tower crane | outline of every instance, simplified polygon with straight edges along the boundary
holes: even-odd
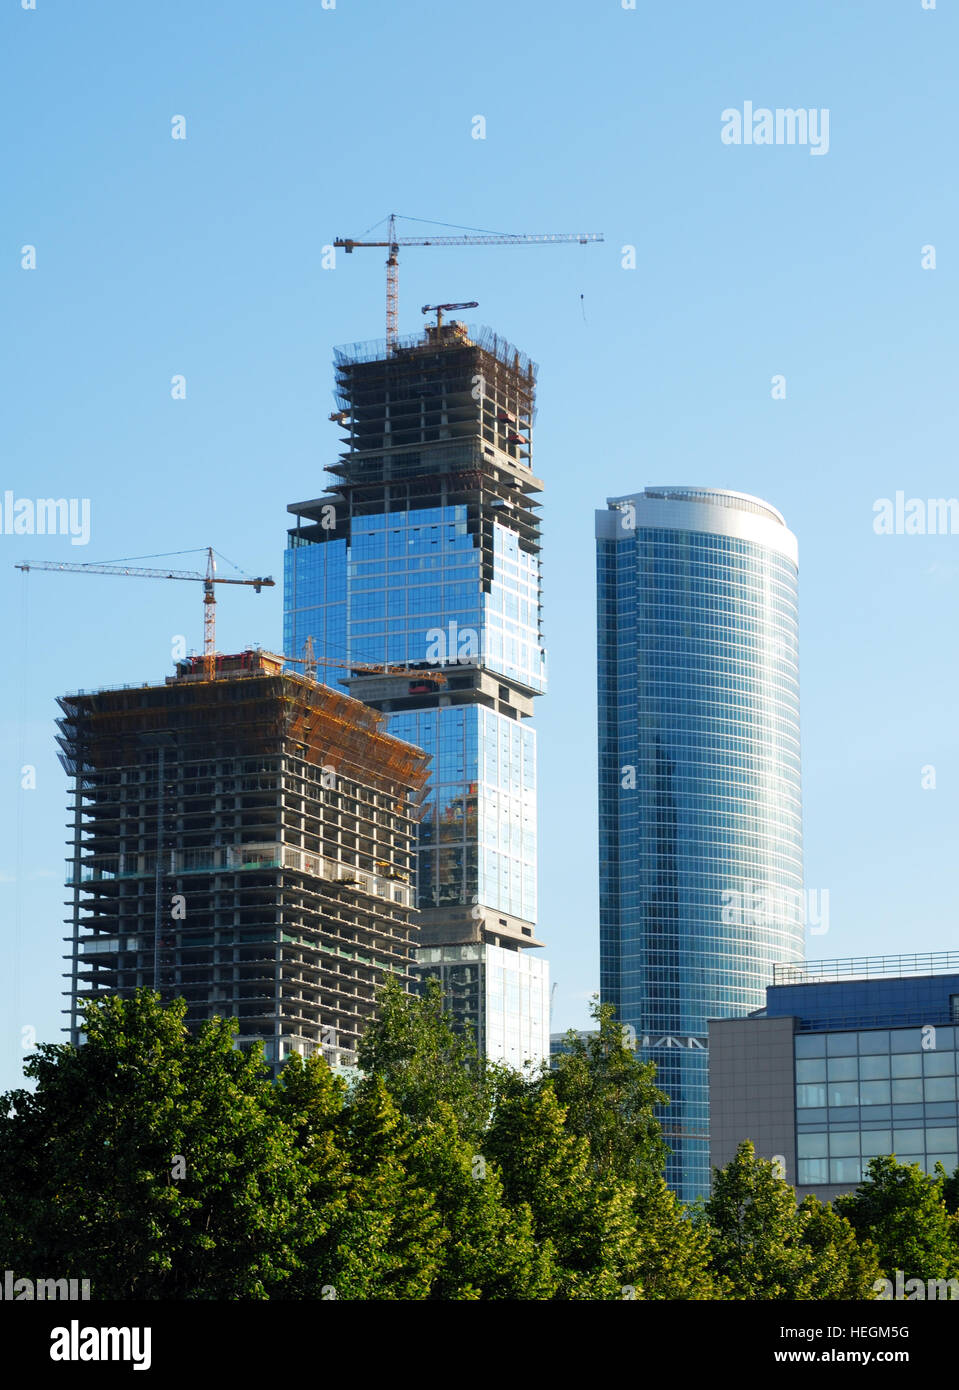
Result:
[[[440,329],[442,326],[442,316],[445,311],[454,311],[479,307],[477,301],[470,301],[468,302],[450,303],[434,305],[423,305],[420,312],[425,315],[431,312],[435,312],[437,316],[435,328]]]
[[[452,236],[400,237],[396,236],[396,214],[390,214],[388,221],[388,240],[369,241],[347,238],[335,238],[333,246],[343,248],[349,255],[357,248],[382,247],[388,250],[386,265],[386,339],[388,356],[395,350],[398,334],[398,254],[401,246],[444,246],[582,243],[603,242],[604,236],[598,233],[552,234],[476,234]]]
[[[212,679],[215,667],[216,644],[215,637],[215,584],[226,584],[252,586],[258,594],[262,588],[276,585],[272,577],[262,577],[241,579],[216,576],[214,550],[208,547],[206,572],[197,571],[135,567],[122,564],[86,564],[47,562],[33,562],[18,564],[16,568],[26,571],[34,569],[78,573],[109,574],[122,576],[195,581],[204,584],[204,675]]]
[[[283,660],[304,666],[304,674],[315,680],[317,665],[337,669],[344,669],[352,673],[388,675],[420,676],[436,685],[447,684],[447,679],[445,674],[430,667],[419,667],[400,664],[382,664],[357,662],[342,658],[336,659],[316,656],[313,639],[311,635],[304,640],[303,657],[284,656]]]

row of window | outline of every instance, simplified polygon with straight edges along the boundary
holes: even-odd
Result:
[[[874,1054],[859,1056],[835,1056],[797,1060],[796,1075],[798,1082],[842,1082],[896,1078],[912,1078],[922,1076],[950,1076],[956,1073],[958,1053],[951,1050],[942,1050]]]
[[[797,1181],[799,1185],[836,1184],[858,1184],[865,1178],[869,1162],[868,1158],[849,1157],[845,1158],[799,1160],[797,1166]],[[959,1163],[959,1155],[954,1151],[944,1155],[926,1156],[921,1152],[896,1154],[897,1159],[900,1164],[918,1164],[926,1173],[933,1174],[937,1162],[941,1162],[946,1172],[951,1174]]]
[[[956,1082],[954,1076],[945,1077],[911,1078],[840,1083],[825,1085],[797,1085],[797,1109],[841,1106],[905,1104],[948,1101],[956,1099]]]
[[[951,1052],[959,1046],[959,1029],[948,1026],[936,1026],[932,1038],[919,1027],[797,1034],[794,1045],[796,1061],[809,1058],[871,1056],[887,1053],[922,1053],[927,1050],[937,1052]],[[837,1012],[842,1013],[844,1001],[841,991],[837,991],[834,1007]],[[859,991],[850,991],[850,1004],[859,999]],[[908,1004],[909,998],[904,994],[903,1005]],[[933,1047],[929,1047],[929,1041],[935,1042]]]
[[[924,1127],[912,1126],[859,1130],[800,1133],[797,1137],[797,1157],[808,1158],[861,1156],[867,1158],[893,1153],[925,1153],[931,1155],[951,1155],[959,1151],[959,1135],[956,1124]]]

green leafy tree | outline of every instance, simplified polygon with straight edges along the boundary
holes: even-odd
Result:
[[[829,1204],[824,1204],[810,1194],[800,1203],[799,1212],[802,1225],[801,1241],[814,1255],[810,1296],[821,1300],[871,1300],[877,1297],[875,1285],[883,1276],[876,1247],[869,1238],[858,1238],[853,1226]]]
[[[773,1162],[756,1157],[752,1143],[740,1144],[735,1158],[725,1168],[715,1171],[712,1193],[701,1209],[712,1228],[713,1259],[719,1297],[748,1300],[773,1300],[872,1299],[877,1295],[873,1284],[883,1276],[872,1241],[858,1237],[854,1228],[839,1212],[810,1196],[797,1206],[793,1188],[780,1177]]]
[[[407,995],[392,976],[388,976],[377,998],[378,1016],[368,1024],[358,1046],[358,1066],[364,1078],[359,1085],[360,1095],[371,1077],[383,1083],[399,1110],[416,1129],[430,1121],[441,1103],[452,1107],[462,1136],[478,1142],[484,1133],[493,1101],[494,1082],[489,1067],[478,1055],[471,1039],[457,1032],[450,1017],[444,1011],[439,982],[430,979],[424,996]]]
[[[343,1080],[333,1074],[319,1051],[306,1060],[292,1053],[270,1095],[272,1106],[290,1128],[307,1182],[306,1196],[312,1223],[302,1233],[297,1267],[278,1296],[290,1299],[338,1296],[334,1280],[340,1268],[339,1249],[347,1240],[351,1217],[351,1172],[345,1142],[347,1087]]]
[[[457,1118],[451,1106],[441,1103],[432,1120],[423,1126],[410,1154],[409,1167],[425,1188],[433,1192],[447,1231],[441,1271],[429,1295],[434,1299],[454,1300],[479,1299],[540,1300],[552,1298],[559,1284],[552,1244],[537,1239],[530,1207],[524,1202],[508,1203],[499,1167],[460,1135]]]
[[[380,1078],[373,1078],[348,1108],[345,1117],[344,1139],[349,1169],[346,1218],[337,1231],[338,1240],[330,1255],[325,1284],[335,1287],[337,1297],[351,1299],[421,1300],[427,1298],[440,1277],[447,1234],[434,1195],[420,1184],[408,1166],[411,1141],[408,1124]]]
[[[632,1185],[605,1178],[594,1171],[587,1139],[568,1132],[565,1126],[566,1114],[551,1085],[528,1086],[519,1077],[500,1094],[484,1148],[502,1172],[505,1192],[510,1204],[529,1206],[538,1240],[550,1242],[555,1253],[558,1275],[557,1297],[565,1299],[611,1299],[623,1297],[623,1286],[635,1286],[638,1261],[638,1245]]]
[[[183,1000],[163,1008],[157,995],[142,989],[130,1002],[111,995],[86,1009],[84,1046],[43,1045],[24,1067],[37,1089],[13,1091],[0,1101],[0,1257],[7,1267],[52,1277],[90,1278],[94,1298],[265,1298],[283,1285],[297,1265],[296,1247],[311,1233],[314,1217],[306,1200],[307,1179],[295,1148],[293,1131],[269,1106],[270,1085],[259,1048],[245,1054],[233,1046],[236,1024],[215,1018],[193,1039],[185,1029]]]
[[[712,1232],[708,1222],[695,1220],[661,1176],[654,1180],[648,1180],[634,1194],[633,1207],[637,1225],[638,1251],[636,1281],[642,1284],[644,1300],[707,1300],[718,1296],[713,1274],[712,1257]]]
[[[947,1175],[941,1164],[936,1164],[936,1172],[941,1180],[941,1191],[942,1199],[949,1213],[955,1216],[959,1211],[959,1167],[951,1174]]]
[[[713,1265],[721,1297],[746,1300],[802,1299],[812,1297],[814,1251],[801,1240],[802,1228],[792,1188],[779,1177],[773,1163],[756,1157],[753,1145],[747,1141],[741,1144],[734,1159],[724,1168],[715,1170],[711,1196],[704,1202],[702,1211],[712,1230]]]
[[[655,1084],[655,1064],[642,1062],[629,1044],[612,1005],[593,1001],[590,1011],[597,1028],[584,1038],[572,1031],[566,1037],[567,1051],[558,1057],[555,1069],[540,1084],[551,1084],[566,1113],[565,1130],[588,1141],[591,1169],[609,1183],[629,1186],[635,1223],[636,1243],[633,1266],[623,1284],[642,1287],[644,1299],[704,1299],[712,1296],[713,1285],[709,1264],[709,1231],[705,1225],[696,1226],[662,1177],[667,1151],[656,1109],[668,1103],[668,1098]]]
[[[571,1030],[566,1037],[567,1052],[558,1057],[552,1079],[558,1101],[565,1108],[567,1131],[588,1139],[592,1166],[607,1177],[629,1180],[640,1184],[658,1179],[664,1168],[667,1151],[654,1107],[668,1104],[668,1097],[655,1086],[655,1064],[643,1063],[626,1041],[622,1025],[616,1022],[614,1006],[593,1001],[590,1010],[597,1029],[584,1038]]]
[[[904,1279],[917,1278],[922,1280],[957,1277],[959,1270],[956,1238],[957,1218],[948,1211],[943,1192],[944,1174],[926,1175],[917,1164],[900,1165],[893,1156],[880,1156],[870,1161],[866,1177],[854,1193],[844,1194],[835,1199],[835,1207],[850,1223],[861,1240],[868,1237],[877,1247],[879,1261],[888,1278],[893,1278],[895,1269],[903,1270]]]

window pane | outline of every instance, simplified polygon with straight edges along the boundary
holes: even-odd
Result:
[[[854,1057],[841,1057],[839,1058],[830,1058],[828,1065],[828,1078],[829,1082],[855,1080],[858,1075],[858,1059]]]
[[[810,1134],[798,1134],[797,1139],[797,1155],[800,1159],[807,1158],[824,1157],[827,1153],[827,1143],[828,1137],[826,1133],[812,1133]]]
[[[825,1055],[825,1035],[818,1035],[798,1035],[795,1039],[795,1054],[796,1058],[820,1057]]]
[[[830,1083],[827,1088],[828,1098],[827,1102],[829,1106],[854,1106],[858,1104],[858,1084],[854,1082],[842,1082],[835,1084]],[[915,1085],[921,1085],[917,1081]]]
[[[826,1078],[826,1063],[824,1059],[797,1060],[796,1067],[796,1077],[798,1082],[824,1082]]]
[[[859,1158],[840,1158],[838,1159],[830,1159],[830,1178],[831,1182],[850,1183],[858,1183],[861,1178],[861,1162]]]
[[[930,1102],[941,1102],[955,1099],[955,1077],[929,1077],[925,1079],[924,1084],[925,1099]]]
[[[872,1056],[861,1056],[859,1061],[860,1069],[860,1077],[865,1080],[880,1079],[888,1078],[890,1074],[890,1060],[888,1054]]]
[[[893,1149],[898,1154],[904,1152],[922,1151],[925,1147],[924,1129],[919,1128],[895,1128],[893,1132]]]
[[[856,1055],[857,1051],[858,1035],[854,1033],[837,1033],[827,1035],[827,1052],[830,1057]]]
[[[922,1058],[920,1053],[909,1053],[911,1054],[894,1055],[891,1059],[893,1077],[920,1076],[922,1071]]]
[[[860,1136],[858,1130],[849,1132],[832,1132],[829,1136],[829,1151],[831,1157],[837,1157],[858,1156],[860,1151]]]
[[[803,1185],[818,1184],[828,1182],[828,1160],[824,1159],[806,1159],[798,1162],[798,1182]]]
[[[869,1081],[860,1083],[860,1104],[864,1105],[890,1104],[890,1083],[887,1079],[879,1081]]]
[[[826,1102],[825,1093],[826,1089],[824,1085],[797,1085],[797,1108],[822,1107]]]
[[[876,1130],[872,1131],[863,1131],[861,1138],[861,1149],[864,1159],[875,1156],[887,1155],[893,1152],[891,1134],[890,1130]]]
[[[921,1035],[918,1027],[913,1029],[891,1030],[890,1035],[891,1052],[899,1053],[919,1050],[921,1045]]]
[[[894,1104],[916,1103],[922,1100],[922,1081],[918,1079],[894,1080],[892,1084],[892,1098]]]
[[[859,1048],[860,1054],[878,1054],[889,1053],[889,1034],[887,1030],[871,1030],[859,1034]]]
[[[954,1074],[954,1054],[950,1052],[928,1052],[923,1055],[922,1066],[924,1075],[946,1076]]]
[[[926,1148],[928,1152],[936,1154],[949,1153],[957,1148],[957,1133],[955,1127],[934,1127],[926,1130]]]

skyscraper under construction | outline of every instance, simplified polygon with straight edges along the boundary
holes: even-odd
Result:
[[[166,683],[79,693],[59,699],[61,760],[74,782],[72,851],[67,877],[71,892],[69,1022],[70,1041],[80,1042],[83,1004],[108,992],[128,996],[141,985],[187,1001],[190,1027],[217,1015],[239,1019],[239,1044],[263,1041],[267,1061],[276,1069],[293,1050],[307,1056],[320,1049],[330,1063],[349,1065],[379,987],[390,973],[408,986],[416,916],[412,887],[415,823],[426,775],[424,754],[388,735],[377,712],[307,676],[283,671],[283,657],[249,651],[217,659],[212,677],[198,657],[182,662]]]
[[[485,1054],[518,1064],[548,1055],[547,966],[529,950],[542,944],[536,936],[536,748],[530,720],[535,696],[545,691],[546,666],[541,627],[540,484],[531,465],[536,368],[524,355],[488,329],[472,330],[439,317],[423,333],[391,343],[358,344],[335,354],[337,421],[344,431],[344,447],[324,496],[293,504],[285,571],[285,650],[298,655],[308,639],[355,696],[388,716],[390,733],[425,750],[433,760],[415,859],[420,929],[417,969],[441,979],[448,1004]]]

